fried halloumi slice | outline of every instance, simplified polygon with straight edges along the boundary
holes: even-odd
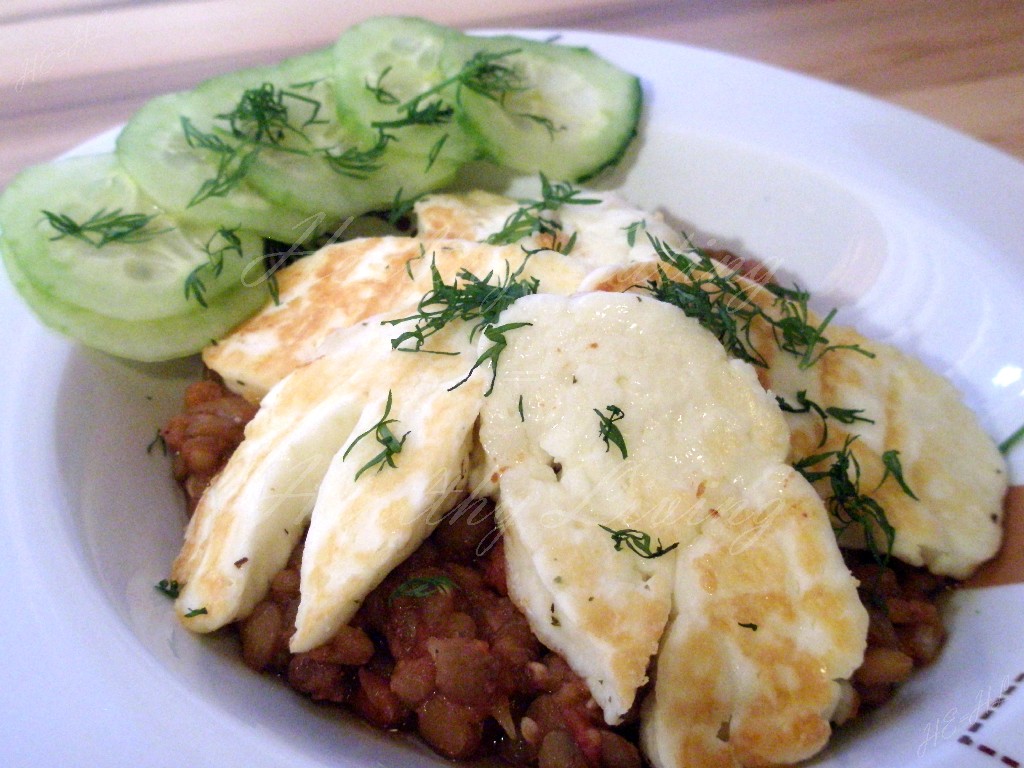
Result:
[[[449,354],[397,353],[382,345],[379,356],[390,358],[393,364],[384,366],[376,359],[364,359],[361,364],[380,369],[370,382],[373,388],[358,393],[365,399],[363,414],[343,448],[334,456],[320,486],[304,547],[301,567],[300,602],[290,648],[296,653],[312,649],[330,639],[355,614],[365,596],[418,547],[457,500],[468,471],[473,432],[483,397],[484,379],[474,376],[463,382],[475,358],[476,342],[470,342],[467,323],[454,323],[432,338],[432,348]],[[383,461],[363,472],[362,467],[381,457],[382,444],[373,438],[379,422],[394,419],[387,427],[402,446],[392,468]]]
[[[425,239],[455,238],[482,241],[500,234],[529,249],[555,247],[588,269],[658,259],[648,234],[681,249],[683,240],[661,215],[636,208],[614,193],[581,189],[572,198],[579,202],[567,202],[550,210],[534,208],[537,201],[518,201],[492,193],[477,191],[461,194],[450,193],[429,195],[417,202],[414,208],[418,237]]]
[[[904,561],[939,574],[963,579],[997,552],[1002,538],[1002,502],[1009,481],[1004,459],[952,384],[921,362],[887,344],[869,340],[851,328],[827,324],[810,356],[817,361],[806,365],[803,348],[785,352],[779,344],[780,334],[763,320],[754,319],[748,339],[764,363],[757,371],[764,386],[782,399],[791,433],[790,462],[848,449],[859,468],[859,492],[879,503],[895,533],[891,554]],[[582,286],[586,289],[624,291],[662,280],[656,264],[636,264],[590,274]],[[743,288],[746,296],[766,313],[781,319],[784,307],[768,290],[736,274],[731,279]],[[835,527],[843,529],[842,544],[854,547],[866,546],[865,527],[837,517]],[[866,519],[877,547],[886,548],[884,532]],[[805,320],[807,328],[822,328],[823,318],[808,309]],[[682,281],[689,279],[667,263],[659,266],[671,280]],[[890,472],[893,457],[897,458],[908,493]],[[815,483],[824,498],[833,495],[826,477]],[[829,458],[809,467],[810,472],[827,469]],[[727,297],[738,309],[741,302]]]
[[[272,577],[284,566],[311,518],[315,517],[303,566],[307,592],[303,597],[303,637],[309,637],[308,616],[330,625],[336,612],[344,613],[426,535],[428,518],[464,474],[470,434],[479,406],[479,385],[471,380],[450,392],[447,388],[467,374],[474,356],[417,354],[392,350],[395,327],[369,321],[335,334],[324,356],[290,374],[269,392],[235,453],[204,494],[188,526],[183,549],[173,565],[172,577],[182,585],[175,607],[188,629],[206,633],[247,615],[266,593]],[[389,427],[398,441],[408,432],[392,467],[375,466],[353,483],[357,470],[382,450],[375,425],[381,420],[389,394],[392,404]],[[433,337],[434,348],[452,352],[474,352],[468,330],[456,324]],[[364,550],[383,541],[381,552],[370,560],[371,567],[348,592],[339,586],[348,556],[367,566]],[[371,431],[345,458],[344,453],[367,428]]]
[[[1009,480],[1005,460],[952,383],[917,360],[891,346],[869,340],[850,328],[835,327],[827,329],[829,343],[868,350],[872,358],[845,348],[828,353],[812,366],[802,369],[794,356],[776,352],[767,371],[766,384],[788,404],[798,408],[799,395],[824,407],[859,412],[855,423],[846,424],[811,413],[785,413],[792,431],[791,460],[842,449],[852,435],[858,438],[847,446],[860,469],[860,487],[881,505],[895,533],[891,554],[908,563],[927,567],[932,573],[964,579],[998,551],[1002,537],[1002,507]],[[850,525],[840,540],[849,546],[865,547],[864,527]],[[886,455],[896,454],[908,492],[887,472]],[[827,480],[817,483],[824,496],[831,492]]]
[[[834,535],[819,498],[802,477],[787,467],[779,467],[746,489],[740,507],[707,520],[699,537],[677,555],[673,615],[657,655],[653,688],[641,708],[641,745],[655,768],[760,766],[793,763],[810,757],[825,745],[831,733],[829,721],[840,699],[840,680],[848,679],[863,660],[867,620],[835,542]]]
[[[448,239],[457,239],[483,242],[489,237],[503,230],[507,221],[521,206],[518,202],[508,197],[481,190],[474,190],[466,193],[437,193],[426,196],[415,202],[413,212],[417,237],[425,240]]]
[[[509,269],[516,271],[528,255],[518,246],[493,246],[464,240],[434,240],[404,237],[365,238],[329,245],[278,272],[279,299],[203,351],[203,362],[222,377],[228,387],[257,404],[271,387],[297,367],[318,357],[320,346],[333,331],[350,326],[366,318],[415,304],[432,287],[433,267],[447,284],[463,269],[482,279],[490,272],[499,277]],[[532,254],[523,276],[539,278],[542,290],[557,293],[571,293],[583,278],[583,268],[560,254],[548,251]]]
[[[702,539],[705,526],[723,517],[737,547],[758,530],[749,520],[762,521],[777,505],[786,516],[798,501],[809,526],[830,532],[823,546],[833,551],[818,561],[837,572],[821,574],[845,584],[843,608],[863,644],[866,621],[853,581],[838,555],[824,507],[804,480],[784,465],[789,435],[778,409],[747,363],[728,359],[718,340],[675,307],[637,295],[590,293],[574,297],[534,296],[521,299],[500,315],[499,324],[510,325],[494,389],[481,411],[480,439],[498,474],[498,518],[504,535],[509,593],[527,616],[537,637],[561,654],[586,681],[609,723],[617,723],[632,708],[672,609],[676,568]],[[787,472],[787,483],[766,490],[766,479]],[[774,568],[788,569],[783,549]],[[794,502],[789,487],[804,489]],[[861,660],[850,658],[850,671]]]

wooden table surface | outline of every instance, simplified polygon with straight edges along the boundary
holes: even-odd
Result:
[[[930,116],[1024,160],[1024,0],[546,0],[507,0],[503,4],[467,1],[386,0],[373,4],[326,0],[70,0],[4,0],[0,5],[0,188],[20,169],[46,159],[125,119],[152,95],[192,86],[206,77],[243,66],[267,62],[327,44],[342,28],[374,13],[413,14],[461,27],[509,26],[574,28],[646,36],[720,50],[802,72],[872,94]]]

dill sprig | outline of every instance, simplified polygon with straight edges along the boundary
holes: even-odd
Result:
[[[342,149],[337,147],[320,150],[320,153],[331,169],[340,175],[357,180],[364,180],[368,178],[383,166],[382,159],[390,142],[395,139],[393,135],[380,131],[374,144],[366,149],[357,146],[353,146]]]
[[[678,252],[659,239],[647,234],[661,261],[682,274],[685,280],[673,280],[663,266],[658,265],[658,279],[647,284],[646,289],[658,300],[678,306],[688,316],[696,319],[719,340],[728,353],[737,358],[761,367],[767,367],[767,363],[751,339],[754,320],[763,316],[763,312],[746,284],[736,279],[738,273],[726,271],[714,262],[708,254],[690,245],[686,253]]]
[[[520,52],[520,48],[493,52],[478,51],[464,62],[458,71],[396,107],[396,111],[405,114],[403,118],[373,125],[386,125],[393,128],[415,125],[443,124],[451,121],[455,109],[444,97],[451,92],[455,103],[460,100],[463,88],[501,104],[509,94],[526,90],[531,86],[515,68],[505,63],[508,58]],[[382,87],[383,79],[387,74],[385,69],[372,90],[380,103],[394,103],[398,98]]]
[[[435,162],[440,157],[442,150],[446,143],[450,135],[446,133],[439,137],[431,147],[427,155],[427,163],[425,168],[425,172],[430,170]]]
[[[906,495],[915,500],[919,500],[916,495],[909,486],[903,474],[898,450],[893,449],[883,452],[881,459],[885,470],[878,486],[881,487],[890,476],[894,479]]]
[[[864,409],[847,409],[834,406],[824,407],[807,397],[806,390],[801,390],[796,393],[797,405],[789,404],[781,395],[776,395],[776,401],[783,412],[798,414],[814,412],[822,421],[822,435],[817,447],[823,446],[828,440],[828,420],[833,419],[845,425],[849,425],[856,422],[873,423],[875,420],[862,416]]]
[[[485,364],[490,363],[492,371],[491,380],[483,396],[489,396],[492,392],[495,385],[500,355],[508,345],[505,335],[509,331],[533,325],[528,322],[515,322],[504,324],[500,326],[484,325],[482,332],[483,337],[490,341],[491,345],[481,353],[464,378],[447,389],[451,391],[460,386],[468,380],[478,368]]]
[[[678,547],[678,542],[672,544],[667,547],[663,546],[659,537],[656,548],[652,549],[652,539],[650,534],[636,529],[628,529],[615,530],[604,525],[599,525],[600,528],[610,534],[616,551],[620,551],[624,545],[631,551],[645,559],[653,559],[664,555]]]
[[[798,289],[788,289],[777,286],[769,285],[765,287],[777,298],[773,306],[777,311],[777,316],[764,314],[771,319],[770,325],[777,344],[780,349],[800,358],[799,367],[803,369],[811,367],[828,352],[845,349],[857,352],[869,357],[875,357],[873,353],[868,352],[856,344],[843,345],[830,343],[824,332],[837,313],[837,309],[832,308],[819,324],[812,323],[808,305],[809,294]]]
[[[192,298],[204,308],[208,307],[206,299],[206,286],[203,280],[207,275],[215,279],[222,273],[226,256],[233,255],[239,258],[243,257],[241,241],[237,233],[237,228],[219,228],[204,245],[203,249],[207,256],[207,261],[194,268],[185,279],[184,290],[186,300]]]
[[[421,599],[439,593],[443,594],[452,592],[459,587],[451,578],[445,575],[413,577],[400,584],[388,597],[388,604],[401,597],[407,597]]]
[[[389,388],[386,404],[383,415],[376,424],[356,437],[345,451],[342,457],[343,462],[356,445],[366,437],[372,434],[377,443],[382,446],[382,450],[362,466],[355,474],[356,482],[362,474],[376,466],[378,474],[386,466],[397,468],[394,457],[400,453],[410,432],[406,432],[400,439],[395,436],[389,425],[397,423],[397,419],[388,418],[392,409],[393,401],[392,392]]]
[[[506,218],[501,230],[488,236],[484,242],[495,245],[513,244],[533,235],[547,235],[557,242],[562,233],[561,225],[551,214],[566,205],[593,205],[602,202],[596,198],[581,197],[583,191],[568,182],[551,182],[542,172],[540,176],[541,190],[540,198],[536,200],[521,200],[518,208]],[[565,254],[571,247],[557,248]]]
[[[812,366],[829,352],[846,349],[873,359],[875,354],[855,344],[833,344],[824,333],[837,312],[833,308],[821,322],[813,323],[809,303],[810,295],[798,287],[788,288],[773,284],[761,285],[743,278],[738,270],[729,270],[688,241],[686,252],[680,252],[648,233],[648,237],[660,260],[683,275],[685,280],[673,280],[662,266],[658,265],[658,280],[649,282],[646,289],[659,300],[674,304],[714,334],[730,354],[753,365],[767,368],[767,362],[752,340],[755,322],[766,323],[778,348],[799,358],[799,367],[803,370]],[[765,292],[771,298],[768,303],[763,298]]]
[[[179,596],[181,586],[178,581],[174,580],[162,579],[153,587],[167,597],[175,599]]]
[[[506,100],[511,95],[529,90],[532,84],[507,60],[520,52],[519,47],[495,52],[478,51],[465,61],[457,71],[403,102],[385,86],[385,80],[392,70],[390,66],[381,71],[375,82],[365,81],[364,86],[379,104],[393,108],[396,116],[390,119],[373,121],[371,125],[381,131],[395,131],[418,126],[447,126],[453,121],[457,104],[461,102],[463,90],[470,91],[494,102],[507,111]],[[544,128],[552,136],[563,128],[544,115],[528,112],[509,112],[514,116],[527,120]],[[432,147],[427,157],[427,170],[435,162],[448,138],[445,132]]]
[[[509,96],[529,90],[534,85],[519,71],[507,61],[522,51],[514,48],[490,53],[480,50],[470,58],[457,75],[453,78],[456,82],[456,100],[461,99],[461,90],[464,88],[498,104],[507,111],[506,102]],[[532,122],[544,128],[552,138],[557,131],[564,130],[564,126],[558,126],[549,118],[539,114],[527,112],[511,112],[512,115]]]
[[[109,211],[104,207],[80,223],[67,214],[41,210],[49,225],[57,232],[49,239],[54,241],[69,237],[82,241],[98,249],[110,243],[136,244],[145,242],[172,229],[168,227],[161,229],[155,229],[150,226],[158,214],[126,213],[120,208]]]
[[[464,268],[460,269],[452,283],[445,283],[434,261],[430,261],[432,287],[420,300],[415,314],[401,318],[383,321],[383,324],[398,325],[408,322],[415,322],[414,327],[393,339],[391,343],[393,349],[404,351],[421,351],[429,338],[455,321],[474,323],[470,333],[471,340],[494,324],[501,313],[519,298],[537,293],[539,286],[539,278],[523,278],[523,273],[528,261],[528,255],[514,272],[507,261],[504,277],[496,280],[493,270],[481,279]]]
[[[216,161],[216,169],[213,176],[202,183],[187,206],[194,206],[209,198],[226,196],[240,185],[258,159],[261,151],[267,149],[307,156],[319,156],[335,171],[350,178],[364,179],[381,167],[380,159],[391,137],[381,133],[375,145],[367,149],[317,146],[306,130],[309,126],[327,124],[327,119],[321,116],[323,102],[299,91],[309,90],[321,81],[316,80],[281,88],[267,82],[243,92],[235,106],[229,111],[214,116],[226,125],[203,132],[186,116],[180,117],[186,143],[192,148],[212,153]]]
[[[642,231],[646,231],[646,220],[641,219],[633,222],[622,229],[625,231],[626,235],[627,244],[631,247],[635,246],[639,232]]]
[[[1019,443],[1024,439],[1024,424],[1019,427],[998,445],[998,450],[1005,456]]]
[[[383,105],[397,105],[399,101],[398,97],[385,88],[383,84],[384,80],[394,67],[389,65],[382,70],[378,76],[376,82],[372,83],[368,80],[364,81],[364,86],[374,97],[377,102]]]
[[[258,157],[260,150],[260,146],[249,146],[241,142],[233,143],[212,132],[205,132],[198,129],[190,119],[183,116],[181,122],[186,142],[191,147],[213,153],[216,160],[216,169],[212,178],[204,180],[186,206],[193,207],[212,197],[224,197],[238,187],[246,177]]]
[[[615,423],[625,417],[624,413],[618,406],[609,405],[604,409],[608,411],[607,415],[597,409],[593,409],[600,421],[599,428],[599,434],[606,446],[606,452],[610,451],[612,444],[620,451],[622,458],[626,459],[628,455],[625,440],[619,428]]]
[[[387,219],[387,223],[393,226],[398,226],[413,213],[414,209],[416,203],[428,194],[427,192],[420,193],[407,198],[403,197],[404,192],[404,188],[399,188],[394,197],[388,212]]]
[[[859,527],[862,532],[865,544],[873,559],[882,567],[887,567],[895,540],[896,531],[889,521],[882,505],[861,490],[861,466],[851,448],[858,436],[848,436],[841,448],[811,455],[796,462],[793,466],[812,484],[826,479],[828,488],[823,494],[827,508],[831,515],[836,536],[841,537],[850,527]],[[903,477],[898,451],[886,451],[882,458],[886,471],[875,491],[891,476],[908,496],[917,499]]]
[[[225,121],[232,136],[249,143],[280,148],[281,143],[290,135],[311,143],[303,129],[314,124],[322,124],[327,121],[319,117],[322,104],[319,100],[294,91],[276,87],[272,83],[266,82],[257,87],[245,90],[232,111],[216,115],[217,119]],[[292,125],[293,111],[289,109],[289,101],[308,109],[309,115],[297,125]]]
[[[454,115],[454,108],[438,98],[421,105],[417,99],[399,108],[405,110],[405,116],[390,120],[373,122],[372,126],[380,130],[393,129],[399,129],[411,126],[434,126],[450,123]]]

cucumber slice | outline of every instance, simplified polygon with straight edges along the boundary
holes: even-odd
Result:
[[[334,46],[334,83],[339,119],[346,125],[369,127],[385,131],[396,138],[400,150],[411,155],[463,163],[479,156],[479,149],[474,139],[464,131],[455,116],[454,84],[444,85],[454,73],[448,51],[460,45],[464,36],[456,30],[434,24],[423,19],[402,17],[381,17],[369,20],[351,28],[341,35]],[[411,113],[401,107],[420,95],[424,96],[415,112],[419,119],[411,119]],[[435,93],[423,95],[435,88],[441,88]]]
[[[26,277],[8,251],[8,245],[0,238],[0,252],[13,285],[41,322],[52,329],[77,340],[89,347],[126,359],[142,362],[159,362],[187,356],[195,353],[259,310],[267,300],[266,292],[242,287],[224,293],[207,309],[151,320],[130,321],[114,318],[64,302],[44,292]]]
[[[404,198],[438,188],[450,182],[460,165],[445,156],[428,163],[427,156],[408,152],[398,142],[381,138],[379,131],[360,124],[343,124],[336,118],[335,91],[330,73],[332,57],[328,50],[286,61],[267,73],[264,81],[280,95],[294,129],[283,131],[271,146],[263,146],[249,173],[249,180],[264,196],[286,206],[305,211],[331,225],[345,219],[390,206],[400,189]],[[239,103],[241,92],[228,76],[207,83],[197,89],[196,96],[212,103],[226,104],[229,110]]]
[[[149,320],[192,311],[200,307],[194,294],[186,295],[186,282],[198,289],[197,278],[201,281],[202,297],[208,303],[214,303],[222,293],[240,284],[246,266],[254,259],[262,259],[262,238],[249,232],[218,233],[216,229],[180,225],[141,193],[111,154],[75,158],[29,168],[16,177],[0,199],[0,226],[9,251],[7,258],[16,260],[19,269],[44,293],[64,303],[125,320]],[[214,269],[210,259],[220,260],[220,269]]]
[[[275,66],[248,69],[208,80],[172,104],[210,144],[218,142],[233,151],[236,164],[251,153],[242,182],[225,197],[211,197],[190,208],[181,194],[194,194],[206,180],[216,177],[217,152],[183,146],[189,152],[183,178],[174,179],[176,216],[210,218],[220,221],[242,221],[244,226],[263,227],[257,231],[286,243],[301,241],[334,229],[344,219],[389,206],[400,191],[407,198],[449,183],[459,166],[444,159],[427,168],[427,159],[406,154],[389,141],[378,143],[379,132],[363,126],[344,126],[337,120],[331,76],[332,53],[326,50],[289,59]],[[128,156],[135,174],[153,173],[158,167],[139,168],[139,160],[132,151],[138,114],[119,139],[122,161]],[[164,135],[162,140],[184,143],[184,133],[179,124],[178,137]],[[251,220],[265,215],[270,205],[272,218],[260,225]],[[282,212],[291,213],[282,232],[278,219]],[[252,204],[257,208],[240,211],[234,207]]]
[[[374,143],[361,146],[355,145],[340,151],[348,153],[339,159],[336,171],[325,160],[312,167],[302,168],[284,153],[264,154],[252,173],[253,184],[289,205],[307,211],[309,222],[323,222],[328,225],[372,211],[389,209],[397,196],[406,199],[449,185],[462,166],[447,160],[439,160],[429,165],[422,156],[408,154],[390,144],[378,146]]]
[[[208,196],[197,202],[201,188],[208,181],[238,173],[244,177],[244,168],[240,168],[248,154],[235,143],[225,143],[226,151],[222,153],[188,144],[182,120],[186,119],[205,135],[209,136],[210,108],[189,92],[179,92],[152,99],[133,115],[118,137],[116,151],[118,159],[142,190],[161,207],[180,220],[200,224],[249,230],[279,241],[291,243],[299,240],[308,228],[308,213],[293,210],[270,201],[243,178],[223,194]],[[226,164],[222,170],[218,165],[222,160]]]
[[[549,178],[583,182],[620,159],[637,131],[642,105],[642,92],[639,80],[586,49],[533,41],[512,36],[466,37],[462,48],[451,51],[463,68],[475,55],[493,57],[491,63],[500,68],[498,81],[483,92],[463,87],[460,92],[461,116],[468,131],[476,136],[487,157],[498,164],[520,172],[544,172]]]

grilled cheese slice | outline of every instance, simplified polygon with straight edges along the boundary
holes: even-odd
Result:
[[[245,439],[204,494],[187,528],[184,546],[173,566],[171,577],[183,585],[175,606],[186,627],[206,633],[247,615],[268,590],[271,579],[284,566],[312,516],[315,520],[304,565],[307,586],[301,615],[322,622],[313,634],[332,624],[334,611],[345,611],[380,579],[427,534],[426,517],[448,499],[448,493],[464,474],[469,434],[479,407],[479,385],[471,381],[449,393],[446,388],[466,375],[474,359],[472,354],[440,355],[405,353],[391,349],[396,329],[375,319],[334,334],[323,357],[295,370],[270,391],[245,433]],[[387,393],[392,392],[394,428],[411,432],[395,462],[404,472],[388,467],[366,473],[354,482],[355,471],[382,449],[372,433],[344,457],[357,436],[381,420]],[[336,574],[325,584],[320,575],[336,566],[336,558],[357,557],[360,545],[372,546],[383,537],[394,554],[390,561],[381,553],[354,591],[337,598]],[[437,348],[450,352],[473,352],[468,330],[458,323],[434,338]],[[348,554],[336,540],[352,544]],[[398,507],[401,526],[391,518]],[[301,638],[312,632],[305,623]]]
[[[489,237],[503,230],[508,219],[520,209],[520,204],[508,197],[480,190],[460,194],[438,193],[428,195],[415,202],[413,212],[417,237],[425,240],[456,239],[484,242]]]
[[[1002,536],[1002,502],[1009,481],[1004,459],[952,384],[919,361],[889,345],[867,339],[852,328],[828,325],[824,334],[833,348],[812,365],[801,367],[801,356],[781,350],[771,327],[761,320],[751,325],[750,341],[766,364],[757,371],[762,384],[790,406],[784,415],[791,432],[790,462],[798,462],[810,456],[842,450],[847,446],[860,467],[859,490],[879,503],[896,532],[891,554],[912,565],[924,566],[936,574],[964,579],[998,551]],[[592,290],[628,291],[661,279],[657,265],[647,263],[611,268],[589,274],[581,287]],[[847,424],[834,417],[824,419],[813,410],[798,414],[800,394],[823,409],[834,408],[858,412],[856,421]],[[733,277],[768,314],[779,311],[772,293],[737,275]],[[864,527],[836,519],[836,526],[845,529],[841,541],[846,546],[865,547]],[[908,495],[892,475],[886,476],[885,454],[896,451],[904,478],[913,495]],[[684,281],[688,278],[664,263],[660,268],[673,280]],[[827,478],[816,483],[824,497],[832,495]],[[807,323],[818,328],[823,319],[810,311]],[[875,546],[884,545],[883,531],[875,528]],[[810,469],[827,468],[824,462]]]
[[[637,295],[590,293],[574,297],[536,296],[521,299],[501,315],[500,324],[529,323],[509,332],[494,390],[481,411],[480,440],[498,475],[498,518],[504,534],[509,591],[542,642],[561,653],[588,684],[608,723],[618,723],[634,704],[673,608],[677,571],[703,539],[705,528],[724,517],[731,544],[741,548],[776,504],[789,509],[783,489],[764,480],[783,472],[789,485],[803,489],[802,511],[818,529],[830,529],[823,505],[803,479],[784,465],[789,435],[775,403],[760,385],[748,364],[728,359],[718,340],[675,307]],[[846,577],[843,610],[854,616],[862,644],[867,623],[852,580],[831,538],[832,560]],[[606,438],[609,424],[621,434],[621,443]],[[776,569],[789,568],[780,551]]]
[[[1002,539],[1002,503],[1009,481],[1004,459],[950,381],[893,347],[869,340],[850,328],[829,328],[829,342],[842,345],[854,345],[871,352],[873,358],[845,349],[829,353],[813,366],[801,369],[792,355],[776,354],[767,372],[766,384],[789,403],[797,403],[797,392],[827,408],[864,409],[860,416],[872,420],[847,425],[830,418],[824,441],[822,420],[810,414],[786,413],[792,432],[791,460],[842,448],[851,435],[858,438],[848,445],[861,470],[860,487],[881,505],[896,534],[891,553],[908,564],[927,567],[932,573],[964,579],[997,553]],[[897,450],[903,477],[913,497],[886,470],[883,455]],[[848,526],[840,540],[847,546],[865,547],[864,528]],[[818,483],[823,495],[831,493],[825,480]]]
[[[863,660],[868,617],[855,593],[855,583],[841,558],[827,515],[811,486],[793,470],[782,466],[766,471],[759,481],[747,487],[731,510],[707,520],[698,538],[678,554],[673,596],[673,615],[660,645],[654,673],[655,685],[641,707],[641,746],[655,768],[681,768],[685,766],[759,766],[795,763],[816,754],[830,738],[830,719],[840,699],[840,680],[848,679]]]
[[[475,191],[463,194],[432,194],[418,201],[414,208],[418,237],[427,240],[451,238],[484,241],[500,234],[506,237],[515,230],[510,225],[517,220],[542,219],[544,224],[515,239],[515,243],[529,249],[556,248],[589,270],[604,266],[656,260],[657,254],[651,238],[681,250],[686,243],[661,215],[636,208],[614,193],[582,189],[574,198],[580,202],[565,203],[552,210],[537,210],[531,207],[534,201],[518,202],[509,198],[487,192]]]
[[[365,402],[362,417],[331,462],[320,486],[304,547],[301,567],[300,602],[290,648],[295,653],[307,651],[329,640],[355,613],[365,596],[421,544],[448,510],[458,501],[468,472],[473,431],[482,400],[484,380],[477,376],[463,382],[475,358],[476,343],[469,341],[469,325],[457,321],[432,339],[432,347],[450,353],[445,355],[393,352],[385,339],[376,358],[363,359],[360,364],[375,369],[371,387],[359,393]],[[394,438],[401,441],[401,451],[393,457],[395,467],[380,463],[356,477],[362,467],[381,456],[382,445],[372,435],[386,411],[394,422],[388,426]],[[386,406],[389,392],[393,406]]]
[[[279,303],[272,303],[216,343],[203,349],[203,362],[222,377],[228,387],[253,402],[260,402],[269,389],[294,369],[320,356],[320,347],[331,333],[376,315],[412,307],[432,288],[434,266],[443,281],[450,284],[463,269],[482,279],[492,273],[496,281],[509,270],[516,271],[528,256],[518,245],[494,246],[465,240],[447,239],[442,241],[407,237],[381,237],[360,239],[329,245],[278,272]],[[584,277],[583,268],[560,254],[544,250],[529,257],[523,277],[538,277],[543,292],[572,293]]]

